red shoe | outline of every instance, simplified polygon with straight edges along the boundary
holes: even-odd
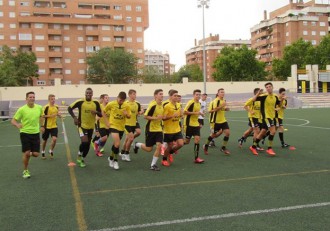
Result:
[[[163,166],[169,167],[170,165],[168,161],[167,160],[163,160],[162,163]]]
[[[194,162],[195,163],[199,164],[204,162],[204,160],[198,157],[198,158],[195,159]]]
[[[253,154],[254,155],[258,156],[258,153],[256,149],[251,146],[249,148]]]
[[[103,155],[100,151],[96,153],[96,156],[100,157],[104,156]]]
[[[172,154],[169,154],[168,158],[169,156],[169,160],[171,163],[175,160],[174,159]]]
[[[99,151],[99,146],[96,141],[95,143],[94,141],[94,145],[92,146],[94,146],[94,150],[96,154],[96,156]]]
[[[204,154],[207,155],[208,155],[208,145],[206,144],[203,145]]]
[[[266,150],[267,154],[271,156],[275,156],[276,155],[272,148],[270,148]]]
[[[230,151],[229,150],[225,148],[222,148],[220,149],[221,151],[222,152],[226,155],[230,155]]]

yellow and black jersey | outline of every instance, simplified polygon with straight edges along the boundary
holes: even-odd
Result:
[[[145,116],[156,117],[160,115],[163,115],[164,111],[162,104],[157,104],[157,102],[155,101],[151,101],[149,104],[147,109],[145,113],[144,114]],[[148,120],[146,126],[146,132],[161,132],[163,131],[162,124],[162,120]]]
[[[100,128],[106,128],[106,125],[105,120],[109,118],[109,116],[110,115],[106,114],[106,118],[103,117],[99,118],[98,122],[97,120],[97,127]],[[101,104],[100,107],[101,107],[101,111],[104,112],[105,108],[106,105]]]
[[[79,112],[78,117],[79,123],[80,121],[80,126],[85,129],[94,129],[95,123],[96,118],[94,113],[90,113],[93,111],[97,111],[95,112],[101,113],[101,109],[100,104],[97,100],[86,101],[86,99],[79,99],[71,104],[69,107],[72,109],[73,109],[77,108]]]
[[[136,126],[138,114],[141,110],[141,104],[139,102],[135,101],[132,102],[128,101],[127,102],[128,106],[129,105],[131,112],[131,116],[130,118],[126,118],[126,124],[124,125],[132,126]]]
[[[55,105],[46,104],[43,108],[43,116],[53,116],[51,117],[45,117],[44,120],[44,124],[43,124],[46,129],[58,128],[57,127],[57,117],[59,110],[58,105],[55,104]],[[57,116],[54,116],[55,115]]]
[[[131,115],[131,111],[129,106],[127,102],[122,103],[124,104],[119,104],[117,100],[115,100],[108,103],[104,110],[105,114],[109,114],[109,119],[110,127],[119,131],[124,131],[125,129],[126,119],[127,119],[125,115],[124,116],[124,111],[128,112],[127,113],[127,115]]]
[[[252,115],[250,111],[248,113],[248,117],[251,118],[256,118],[261,119],[260,106],[260,101],[253,101],[253,98],[251,98],[245,102],[244,106],[248,106],[251,111],[252,109],[253,113]]]
[[[280,106],[280,102],[278,96],[274,94],[262,94],[256,98],[256,101],[260,101],[260,109],[261,115],[263,119],[275,119],[275,108]]]
[[[282,106],[280,106],[278,111],[276,111],[276,118],[284,119],[284,111],[287,106],[287,101],[288,100],[284,99],[283,100],[280,105]]]
[[[180,123],[181,113],[181,109],[180,105],[176,103],[174,105],[171,101],[164,106],[164,116],[172,116],[175,114],[177,114],[177,116],[173,118],[166,120],[163,121],[164,127],[164,133],[167,134],[173,134],[177,133],[181,131]]]
[[[226,108],[224,107],[219,110],[214,112],[211,112],[210,115],[210,123],[222,123],[226,122],[225,113]],[[213,110],[215,108],[219,107],[225,103],[227,101],[224,99],[215,98],[210,104],[209,107],[209,111]]]
[[[184,109],[184,112],[200,112],[201,108],[201,104],[198,100],[198,102],[194,102],[196,101],[192,99],[193,100],[188,101]],[[199,127],[199,123],[198,120],[199,114],[193,115],[185,115],[184,120],[184,125],[187,126],[195,127]]]
[[[163,101],[162,102],[163,107],[164,107],[170,102],[168,98],[167,100]]]

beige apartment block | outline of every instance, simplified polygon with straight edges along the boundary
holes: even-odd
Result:
[[[318,45],[322,39],[322,37],[329,33],[330,9],[329,1],[324,1],[320,0],[316,1],[311,1],[304,3],[304,0],[288,0],[288,5],[282,7],[270,13],[267,19],[267,11],[264,12],[264,20],[250,29],[251,35],[251,46],[258,51],[258,59],[266,63],[268,70],[271,70],[272,62],[274,58],[282,58],[284,49],[284,47],[291,44],[301,38],[306,41],[310,41],[313,45]]]
[[[145,50],[145,58],[144,62],[145,68],[152,68],[162,75],[166,76],[170,76],[172,74],[171,71],[170,57],[168,53],[163,53],[159,51]]]
[[[210,37],[205,38],[206,70],[206,81],[210,82],[214,81],[212,74],[214,73],[215,69],[212,67],[215,60],[218,56],[222,49],[227,46],[238,48],[245,44],[249,49],[251,46],[250,40],[220,40],[218,34],[214,35],[210,34]],[[203,51],[204,45],[203,40],[197,41],[195,38],[195,46],[187,51],[185,52],[186,58],[186,64],[189,65],[194,64],[198,64],[202,71],[203,69]]]
[[[90,54],[104,47],[111,47],[115,49],[122,49],[128,52],[134,53],[138,58],[138,68],[143,68],[144,64],[144,31],[149,27],[148,0],[35,0],[0,0],[0,50],[3,45],[7,45],[11,48],[32,51],[36,54],[39,67],[39,80],[34,81],[34,85],[54,85],[54,78],[60,78],[63,84],[84,84],[87,70],[86,57]]]

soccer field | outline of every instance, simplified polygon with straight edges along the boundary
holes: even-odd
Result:
[[[0,223],[1,230],[78,230],[105,230],[188,230],[263,230],[328,230],[330,225],[330,157],[329,146],[330,123],[328,119],[330,109],[294,109],[286,110],[285,120],[285,141],[289,144],[295,146],[296,150],[282,149],[277,134],[274,140],[274,149],[277,157],[268,157],[266,153],[260,152],[258,157],[251,154],[248,148],[252,141],[250,136],[242,149],[238,148],[237,141],[247,127],[247,112],[237,111],[225,113],[232,133],[227,147],[231,152],[231,156],[226,156],[219,150],[223,136],[215,140],[217,147],[209,149],[209,155],[205,155],[201,149],[200,156],[205,160],[205,164],[193,164],[193,144],[184,146],[175,157],[173,164],[168,168],[161,166],[161,172],[149,171],[152,154],[141,151],[137,154],[131,153],[132,162],[119,162],[120,168],[118,172],[108,167],[107,157],[112,145],[111,139],[106,145],[106,155],[98,158],[91,149],[86,160],[87,168],[67,165],[75,161],[80,141],[72,119],[68,117],[64,119],[64,124],[59,120],[59,136],[54,159],[43,160],[39,157],[31,159],[30,168],[32,176],[29,180],[21,177],[22,170],[21,151],[18,131],[7,120],[0,123],[1,134],[0,145],[0,171],[1,177],[0,206],[1,210]],[[208,123],[202,130],[202,143],[204,143],[209,133]],[[139,118],[141,126],[144,129],[144,118]],[[144,141],[143,135],[136,140]]]

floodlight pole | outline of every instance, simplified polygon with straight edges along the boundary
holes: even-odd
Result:
[[[198,8],[201,8],[202,6],[202,13],[203,31],[203,77],[204,89],[204,93],[206,93],[206,80],[207,76],[206,69],[206,54],[205,37],[205,19],[204,14],[205,8],[209,8],[209,4],[210,0],[198,0]]]

